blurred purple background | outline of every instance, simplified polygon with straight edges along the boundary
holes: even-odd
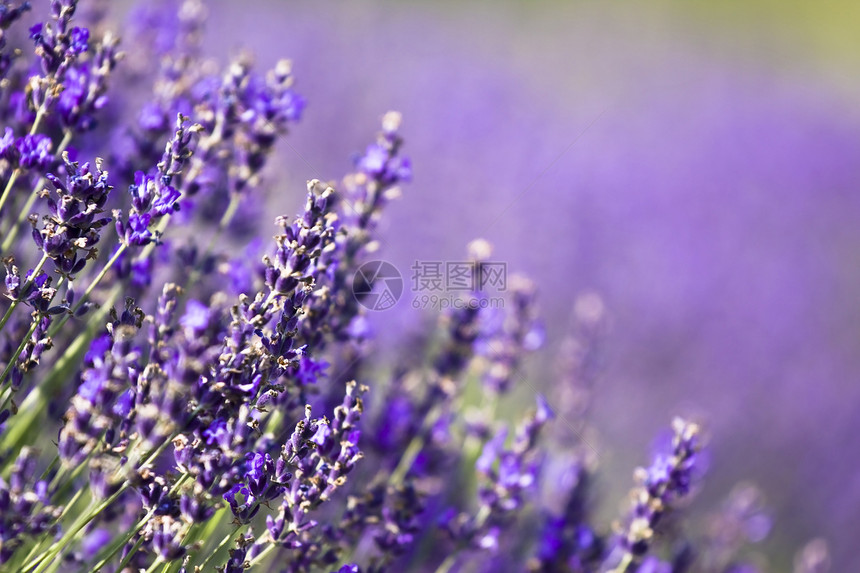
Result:
[[[815,535],[827,538],[835,554],[834,571],[860,570],[849,544],[860,525],[860,463],[857,442],[860,383],[860,106],[833,69],[799,57],[794,65],[791,43],[750,23],[739,28],[667,2],[648,8],[592,3],[509,3],[272,2],[211,2],[210,53],[223,59],[247,47],[267,67],[283,56],[293,59],[300,92],[309,99],[305,120],[282,148],[283,161],[270,175],[284,180],[277,211],[297,211],[307,178],[335,179],[350,168],[349,157],[370,141],[385,110],[402,110],[408,152],[415,165],[415,180],[388,212],[381,255],[407,274],[415,260],[462,260],[467,241],[482,236],[496,245],[495,257],[538,281],[551,350],[565,331],[574,295],[592,289],[604,296],[612,318],[607,371],[596,394],[593,416],[606,483],[607,515],[612,515],[629,486],[632,468],[644,460],[651,438],[676,413],[696,413],[708,423],[713,445],[712,467],[700,504],[716,503],[740,478],[761,484],[777,517],[770,547],[780,569],[787,569],[793,551]],[[391,342],[419,318],[404,300],[398,309],[373,316],[382,340]],[[552,384],[543,360],[535,360],[527,375],[538,384]]]

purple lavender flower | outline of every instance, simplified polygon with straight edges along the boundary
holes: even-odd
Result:
[[[41,59],[43,73],[57,73],[63,66],[67,66],[73,61],[75,56],[83,52],[89,37],[89,32],[76,27],[69,29],[70,23],[77,7],[77,0],[52,0],[51,7],[53,23],[37,23],[31,27],[29,36],[34,42],[37,49],[36,53]]]
[[[70,466],[76,466],[96,449],[102,443],[115,445],[127,438],[129,421],[124,403],[127,398],[126,391],[135,389],[142,369],[139,364],[140,350],[134,346],[134,335],[141,326],[143,315],[129,300],[126,310],[118,317],[115,313],[108,329],[108,336],[103,336],[94,342],[88,361],[81,376],[81,383],[66,416],[66,422],[59,434],[58,449],[61,459]]]
[[[515,276],[511,277],[510,298],[513,308],[510,312],[498,313],[493,317],[484,319],[496,322],[493,328],[494,332],[486,336],[481,342],[480,353],[484,355],[489,362],[483,382],[488,391],[496,393],[505,393],[512,383],[524,351],[534,351],[542,344],[540,332],[543,327],[535,315],[535,285],[527,279]]]
[[[507,430],[502,428],[486,443],[480,456],[476,462],[476,468],[485,480],[478,491],[482,506],[481,513],[477,525],[479,529],[510,512],[517,510],[523,502],[523,494],[534,486],[537,476],[538,466],[533,457],[536,440],[541,429],[553,416],[544,399],[539,396],[537,409],[522,425],[519,429],[513,443],[509,449],[505,448]],[[490,529],[482,529],[486,533]]]
[[[690,493],[695,472],[698,453],[701,447],[699,425],[677,417],[673,422],[674,434],[671,453],[657,455],[649,467],[636,469],[636,479],[640,484],[632,493],[632,508],[623,525],[617,548],[610,554],[609,563],[619,573],[626,572],[631,565],[641,563],[651,544],[656,530],[671,507]]]
[[[0,157],[12,163],[17,162],[18,158],[18,150],[16,144],[15,146],[16,140],[12,128],[7,126],[5,129],[4,136],[0,140]]]
[[[282,449],[281,459],[289,466],[294,467],[294,479],[285,494],[277,517],[267,517],[267,529],[273,543],[294,547],[299,550],[290,566],[289,571],[302,571],[318,556],[301,548],[308,548],[318,522],[309,518],[310,512],[329,500],[337,489],[344,486],[348,475],[362,456],[358,446],[359,433],[356,427],[364,409],[361,394],[364,390],[352,382],[347,385],[347,391],[342,404],[336,408],[331,422],[325,419],[312,419],[310,406],[306,408],[305,418],[298,422],[289,440]],[[320,433],[320,426],[326,426],[326,431]]]
[[[67,152],[64,156],[66,175],[66,181],[62,182],[57,176],[49,173],[47,177],[56,190],[57,198],[49,198],[48,205],[50,215],[45,217],[45,222],[42,229],[34,229],[33,236],[37,246],[53,261],[60,274],[71,280],[81,271],[92,256],[100,239],[100,231],[111,219],[106,217],[100,217],[112,188],[107,182],[108,173],[102,170],[101,161],[96,160],[95,169],[91,171],[90,164],[79,165],[70,161]],[[82,252],[84,257],[78,256]]]
[[[73,27],[69,34],[69,49],[73,54],[78,55],[86,52],[89,48],[89,40],[90,34],[87,28]]]
[[[173,178],[181,172],[182,167],[191,155],[191,145],[194,134],[200,130],[198,126],[185,126],[187,118],[178,115],[174,135],[166,144],[164,154],[155,172],[151,176],[139,171],[135,175],[135,183],[128,188],[131,199],[131,212],[125,222],[117,215],[116,229],[125,245],[141,247],[148,244],[157,238],[159,234],[149,229],[152,223],[179,209],[180,192],[170,185]]]
[[[34,453],[26,448],[18,456],[7,481],[0,477],[0,564],[7,563],[21,544],[29,537],[51,532],[57,529],[57,520],[62,510],[51,505],[46,481],[34,481],[36,462]]]
[[[17,140],[15,144],[21,167],[30,169],[34,168],[44,170],[50,166],[53,160],[51,139],[47,136],[40,134],[29,134]]]
[[[113,536],[111,532],[105,529],[96,529],[89,534],[83,541],[81,545],[82,554],[83,559],[91,559],[95,557],[99,551],[109,543]]]

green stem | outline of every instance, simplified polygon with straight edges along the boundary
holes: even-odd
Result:
[[[122,244],[108,261],[99,273],[93,280],[72,309],[59,321],[52,326],[48,333],[49,336],[56,336],[64,324],[68,321],[69,317],[74,315],[83,305],[87,300],[93,291],[103,279],[107,273],[120,258],[127,248],[127,244]],[[109,300],[114,302],[116,297],[110,297]],[[109,301],[106,305],[110,306],[114,303]]]
[[[626,573],[629,567],[633,562],[633,558],[632,554],[628,552],[624,556],[622,560],[616,568],[608,573]]]
[[[53,544],[43,556],[25,566],[24,571],[34,570],[34,573],[40,573],[45,570],[52,560],[57,557],[66,549],[69,542],[73,540],[78,533],[121,495],[128,486],[124,485],[114,494],[93,508],[83,516],[57,541]]]
[[[218,227],[207,248],[207,252],[211,252],[220,236],[231,222],[236,213],[241,201],[241,195],[234,193],[231,197],[230,203],[221,218]]]
[[[51,481],[48,487],[48,491],[55,491],[59,484],[65,477],[67,471],[67,467],[63,464],[57,472],[54,477]],[[51,466],[56,465],[59,461],[59,455],[54,457],[51,463]],[[74,474],[78,472],[79,468],[83,466],[83,464],[73,471],[73,475],[70,480],[71,481],[75,478]]]
[[[23,338],[15,353],[9,360],[5,368],[0,376],[0,389],[7,377],[16,364],[18,358],[23,351],[30,337],[36,329],[41,319],[41,315],[37,314],[33,318],[31,326],[27,333]],[[39,262],[33,270],[29,280],[25,281],[24,285],[21,289],[21,292],[25,292],[27,288],[31,285],[41,271],[48,259],[47,253],[43,255]],[[0,332],[8,321],[14,310],[20,302],[20,300],[14,300],[0,322]],[[10,384],[10,390],[3,403],[0,407],[1,411],[11,399],[14,393]]]
[[[70,499],[64,504],[62,509],[54,522],[59,523],[72,509],[82,496],[88,489],[83,487],[78,487]],[[95,447],[76,468],[72,471],[67,484],[64,484],[64,489],[72,485],[77,478],[89,467],[88,464],[95,452]],[[39,548],[51,539],[51,532],[45,532],[37,541],[33,549],[25,557],[22,561],[28,564]],[[62,466],[48,487],[48,491],[54,491],[65,475],[68,467]],[[58,454],[49,465],[43,476],[47,474],[50,468],[59,462]],[[58,505],[59,501],[62,497],[60,491],[56,491],[52,497]],[[37,503],[33,510],[38,510],[43,504]]]
[[[86,490],[86,487],[80,487],[76,489],[75,493],[69,501],[65,505],[60,515],[57,519],[57,523],[67,514],[74,505],[81,497]]]
[[[0,388],[5,381],[7,377],[16,364],[18,359],[38,326],[40,319],[41,318],[37,316],[33,321],[29,329],[16,350],[10,358],[8,363],[0,376]],[[10,391],[7,396],[2,405],[0,405],[0,412],[4,408],[11,399],[14,393],[10,386]]]
[[[205,571],[205,567],[219,551],[222,548],[232,540],[233,536],[237,534],[241,529],[246,526],[243,524],[239,524],[219,542],[219,543],[209,554],[203,562],[199,567],[199,571]]]
[[[455,565],[458,555],[457,553],[453,553],[446,558],[439,566],[434,573],[447,573]]]
[[[162,562],[161,557],[157,557],[150,566],[151,567],[147,568],[145,573],[154,573],[156,569]]]
[[[199,539],[210,539],[219,527],[226,511],[224,506],[217,511],[203,527],[198,523],[191,524],[182,539],[181,545],[187,547],[192,547]],[[171,566],[168,570],[179,568]],[[180,563],[177,562],[171,565],[177,565]]]
[[[53,549],[53,553],[61,553],[78,532],[90,521],[96,517],[125,491],[130,487],[130,481],[125,481],[120,487],[117,492],[100,505],[92,512],[87,517],[83,524],[75,527],[58,541],[59,547]],[[155,508],[153,508],[123,537],[122,542],[113,547],[112,551],[99,562],[93,570],[94,573],[106,565],[114,556],[154,515]],[[155,460],[171,442],[172,438],[165,441],[156,449],[147,456],[141,465],[147,465]],[[122,466],[116,469],[118,474]],[[40,573],[39,569],[33,573]]]
[[[59,457],[55,456],[53,460],[45,469],[43,473],[40,478],[40,482],[41,481],[45,480],[50,473],[59,462]],[[56,484],[54,479],[48,487],[48,491],[52,491]],[[56,475],[64,474],[65,468],[61,468]]]
[[[79,309],[111,268],[120,258],[127,248],[127,244],[123,243],[105,265],[97,276],[93,280],[83,294],[78,302],[73,309],[73,312]]]
[[[270,553],[276,549],[277,546],[274,542],[269,545],[252,560],[249,563],[250,568],[251,568],[262,562],[268,555]]]
[[[74,504],[78,503],[82,499],[84,494],[89,493],[89,489],[85,487],[79,487],[69,502],[64,508],[57,520],[57,522],[68,514],[73,513]],[[56,573],[56,570],[60,568],[63,562],[64,561],[60,558],[55,559],[53,564],[47,571],[47,573]],[[43,541],[50,542],[52,537],[49,536]]]
[[[112,290],[106,302],[91,319],[87,328],[75,339],[71,343],[44,380],[30,391],[19,408],[21,413],[14,424],[10,424],[5,433],[0,440],[0,449],[16,452],[21,441],[35,431],[35,427],[53,394],[57,391],[68,378],[68,371],[84,354],[90,341],[94,338],[98,328],[98,323],[103,320],[115,300],[121,291],[118,284]],[[14,460],[14,455],[9,458]]]
[[[123,570],[128,564],[131,560],[133,556],[142,544],[145,539],[141,536],[135,543],[132,547],[128,553],[120,562],[116,570],[118,572]]]
[[[95,573],[108,564],[111,559],[141,530],[152,517],[155,512],[154,507],[130,529],[121,539],[116,541],[111,545],[107,554],[92,568],[92,573]],[[135,544],[126,556],[125,560],[130,560],[140,546],[140,542]],[[122,486],[115,496],[126,490],[127,486]]]
[[[1,196],[0,197],[0,211],[3,208],[17,179],[23,171],[19,166],[13,170]],[[5,253],[5,248],[3,250]]]
[[[190,477],[191,477],[189,473],[183,473],[182,475],[176,482],[169,492],[169,495],[173,495],[176,494],[180,486]]]

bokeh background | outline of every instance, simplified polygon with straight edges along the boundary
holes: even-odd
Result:
[[[350,168],[350,157],[370,141],[385,110],[400,110],[416,177],[387,213],[381,256],[407,273],[415,260],[462,260],[467,241],[482,236],[495,244],[494,258],[533,277],[539,285],[550,353],[567,330],[573,298],[584,290],[601,293],[611,316],[604,374],[595,393],[593,415],[609,516],[629,488],[632,468],[645,460],[651,439],[675,413],[692,413],[706,420],[711,436],[711,469],[697,505],[717,504],[738,480],[752,480],[765,490],[776,521],[768,546],[777,570],[789,570],[793,553],[809,538],[825,536],[834,554],[834,571],[860,571],[854,543],[860,522],[860,240],[860,4],[851,1],[803,3],[764,1],[613,3],[593,1],[384,2],[380,1],[212,1],[208,51],[221,60],[248,48],[265,67],[290,56],[309,108],[268,176],[284,180],[273,208],[290,214],[300,207],[306,178],[335,179]],[[396,353],[398,339],[420,320],[405,298],[397,309],[372,316],[383,348]],[[537,386],[552,385],[546,358],[530,362],[525,375]]]

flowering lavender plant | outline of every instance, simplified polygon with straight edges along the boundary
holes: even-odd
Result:
[[[543,341],[533,282],[513,277],[504,308],[460,305],[441,315],[424,339],[406,345],[397,364],[376,364],[362,307],[351,290],[353,275],[378,245],[378,223],[387,204],[411,176],[396,112],[384,114],[380,131],[345,177],[329,182],[310,180],[301,212],[276,218],[273,240],[244,222],[251,207],[279,188],[264,170],[304,107],[286,60],[263,74],[244,56],[221,69],[202,55],[200,37],[207,10],[198,0],[143,7],[124,48],[97,3],[86,9],[75,0],[47,0],[42,4],[0,2],[0,92],[5,134],[0,141],[0,246],[6,271],[0,337],[0,570],[13,572],[110,571],[168,572],[269,570],[286,572],[471,571],[735,572],[764,570],[763,560],[747,546],[763,539],[770,523],[753,487],[739,488],[701,530],[682,511],[704,472],[702,430],[694,421],[677,418],[669,441],[636,476],[629,505],[614,524],[597,519],[592,485],[601,478],[586,415],[605,325],[603,302],[594,294],[574,301],[575,325],[559,356],[559,371],[550,391],[515,422],[499,413],[522,377],[521,364]],[[816,540],[798,553],[797,572],[824,571],[827,547]],[[480,240],[469,245],[468,257],[478,269],[489,263],[490,245]],[[235,245],[263,239],[265,254],[253,261]]]

